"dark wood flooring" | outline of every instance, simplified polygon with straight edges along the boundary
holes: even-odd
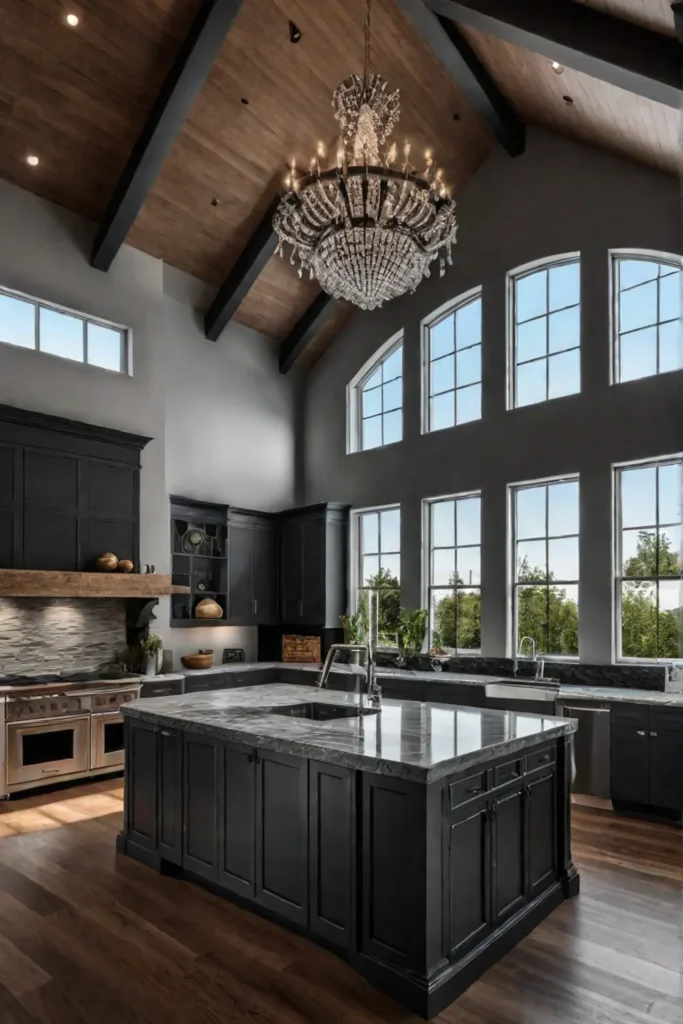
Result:
[[[186,883],[157,875],[136,862],[115,855],[114,840],[121,823],[122,787],[118,779],[0,805],[0,1024],[400,1024],[415,1024],[418,1019],[378,993],[335,956],[251,914]],[[439,1018],[440,1024],[683,1024],[683,833],[672,828],[620,819],[608,811],[580,807],[574,810],[574,855],[582,876],[582,895],[563,906]]]

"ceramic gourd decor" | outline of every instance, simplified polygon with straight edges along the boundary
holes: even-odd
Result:
[[[110,552],[106,552],[97,558],[96,563],[96,567],[99,572],[111,572],[115,571],[118,565],[118,559],[116,555]]]
[[[194,618],[219,619],[223,617],[223,609],[217,602],[208,597],[203,599],[195,606]]]

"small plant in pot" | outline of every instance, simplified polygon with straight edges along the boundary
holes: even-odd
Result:
[[[427,627],[428,613],[426,609],[416,609],[411,612],[401,608],[398,635],[399,648],[406,662],[422,654]]]
[[[349,615],[344,615],[340,617],[341,624],[344,630],[344,642],[348,644],[362,644],[366,642],[366,624],[360,612]],[[360,651],[348,652],[348,664],[359,664]]]
[[[162,640],[156,633],[149,633],[147,637],[140,641],[140,647],[144,660],[144,667],[145,675],[152,676],[157,674],[162,650]]]

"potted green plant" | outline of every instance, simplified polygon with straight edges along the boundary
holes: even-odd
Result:
[[[427,627],[428,613],[426,609],[416,609],[411,612],[401,608],[398,635],[398,645],[406,658],[420,654],[423,648]]]
[[[365,623],[361,612],[357,612],[349,615],[342,615],[340,618],[341,624],[344,630],[344,642],[348,644],[361,644],[366,642],[365,631]],[[349,652],[349,664],[359,664],[359,652]]]
[[[156,633],[149,633],[147,637],[140,641],[140,647],[144,660],[145,676],[152,676],[157,674],[161,658],[162,644],[161,638]]]

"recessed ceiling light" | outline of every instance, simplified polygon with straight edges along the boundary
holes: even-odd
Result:
[[[74,27],[78,26],[80,18],[74,13],[70,13],[66,15],[66,21],[69,26]]]
[[[29,154],[26,158],[26,162],[32,167],[35,167],[39,165],[39,157],[33,154]]]
[[[562,65],[556,61],[552,61],[551,64],[552,70],[559,75],[563,73],[564,69]]]

